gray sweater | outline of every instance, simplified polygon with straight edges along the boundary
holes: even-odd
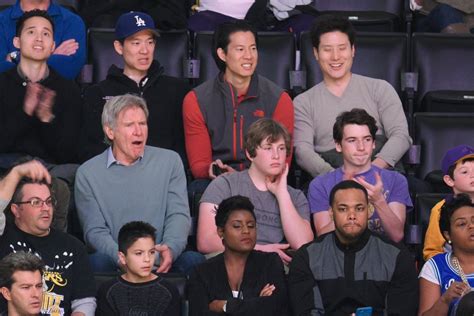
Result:
[[[186,179],[182,163],[178,154],[169,150],[146,146],[143,158],[135,164],[128,166],[113,164],[107,168],[107,150],[84,163],[77,171],[75,186],[76,205],[84,233],[86,243],[99,252],[109,256],[117,262],[118,256],[118,232],[125,223],[138,220],[148,222],[157,229],[156,242],[168,245],[173,254],[173,259],[177,258],[185,248],[190,227],[190,218],[186,187]]]
[[[349,83],[341,98],[334,95],[326,88],[324,81],[318,84],[304,93],[299,95],[294,99],[295,117],[294,143],[296,160],[299,165],[313,176],[326,173],[334,169],[319,154],[335,148],[332,132],[336,118],[342,111],[349,111],[353,108],[362,108],[375,118],[378,128],[377,134],[385,136],[388,140],[377,155],[393,167],[408,149],[412,141],[408,132],[407,122],[399,96],[390,84],[383,80],[353,74]]]

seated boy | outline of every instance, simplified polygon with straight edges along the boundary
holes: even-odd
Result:
[[[176,316],[180,315],[180,297],[177,289],[168,281],[152,272],[157,252],[155,248],[155,228],[147,223],[139,221],[126,223],[120,230],[118,238],[119,254],[119,263],[126,272],[122,275],[104,283],[99,290],[98,297],[97,315],[105,316],[110,315],[165,315]]]
[[[474,203],[474,147],[467,145],[459,145],[447,151],[442,161],[442,170],[444,175],[443,179],[446,184],[452,188],[454,195],[462,193],[468,194]],[[428,260],[435,255],[444,252],[444,247],[447,246],[439,228],[439,218],[441,208],[445,202],[444,198],[432,208],[428,228],[425,237],[423,252],[423,256],[424,260]]]

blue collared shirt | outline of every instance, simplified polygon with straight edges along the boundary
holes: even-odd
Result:
[[[113,164],[125,166],[125,165],[116,159],[113,153],[111,145],[108,149],[107,156],[107,163],[106,167],[108,168]],[[140,155],[138,159],[129,165],[134,165],[138,163],[143,159],[144,155],[144,153],[141,155]]]

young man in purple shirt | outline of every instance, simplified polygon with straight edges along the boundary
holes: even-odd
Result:
[[[318,236],[334,230],[334,223],[329,214],[329,193],[334,186],[343,180],[353,179],[365,187],[369,195],[369,213],[368,226],[370,230],[384,234],[397,243],[403,239],[405,221],[407,209],[411,208],[412,204],[409,194],[407,180],[397,172],[379,168],[371,163],[372,153],[375,147],[375,136],[377,128],[375,119],[364,110],[355,108],[350,111],[342,112],[337,118],[333,128],[333,136],[337,151],[343,154],[343,166],[329,173],[315,178],[311,183],[309,188],[308,197],[315,227]]]

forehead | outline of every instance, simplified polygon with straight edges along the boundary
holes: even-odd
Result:
[[[349,205],[361,205],[359,204],[367,205],[367,201],[365,195],[362,190],[351,188],[349,189],[345,189],[339,190],[335,193],[334,200],[334,205],[342,205],[340,204]]]
[[[241,45],[245,44],[250,45],[255,45],[256,43],[255,38],[252,32],[248,31],[236,31],[238,32],[234,32],[229,35],[229,45]]]
[[[335,45],[348,44],[350,43],[348,35],[340,31],[330,31],[332,32],[323,33],[320,37],[320,46],[327,45]]]
[[[154,240],[150,237],[140,237],[132,243],[128,249],[147,249],[154,248],[155,244]]]
[[[23,284],[28,283],[38,283],[42,282],[42,277],[40,271],[36,270],[37,271],[22,271],[18,270],[13,273],[12,276],[13,283]]]
[[[35,16],[30,18],[29,18],[25,21],[24,22],[23,27],[23,31],[27,29],[34,28],[42,29],[46,29],[52,32],[52,25],[49,20],[43,17]]]
[[[473,216],[474,216],[474,207],[468,206],[462,206],[453,212],[452,216],[452,220],[455,220],[461,218],[469,218]]]
[[[474,157],[470,157],[470,158],[461,159],[456,165],[454,170],[457,170],[463,167],[465,167],[474,166]]]
[[[51,192],[48,186],[44,184],[36,183],[28,183],[23,186],[22,190],[22,194],[24,199],[30,197],[47,197],[51,195]]]
[[[371,136],[370,131],[367,125],[349,124],[348,124],[344,126],[343,131],[343,137],[345,138],[354,137],[358,137]]]
[[[284,142],[283,136],[279,136],[277,139],[272,142],[271,141],[271,136],[268,136],[260,142],[260,144],[261,146],[266,145],[277,145],[277,146],[281,145],[285,145],[285,140]]]
[[[134,34],[133,34],[126,38],[124,42],[126,43],[135,40],[144,40],[155,39],[154,33],[151,30],[147,29],[146,30],[142,30]]]
[[[230,212],[227,222],[236,221],[255,221],[255,219],[250,211],[241,209],[239,210],[235,210]]]
[[[119,112],[117,118],[120,121],[124,121],[136,118],[145,119],[146,119],[146,117],[145,113],[141,107],[137,105],[128,105]]]

